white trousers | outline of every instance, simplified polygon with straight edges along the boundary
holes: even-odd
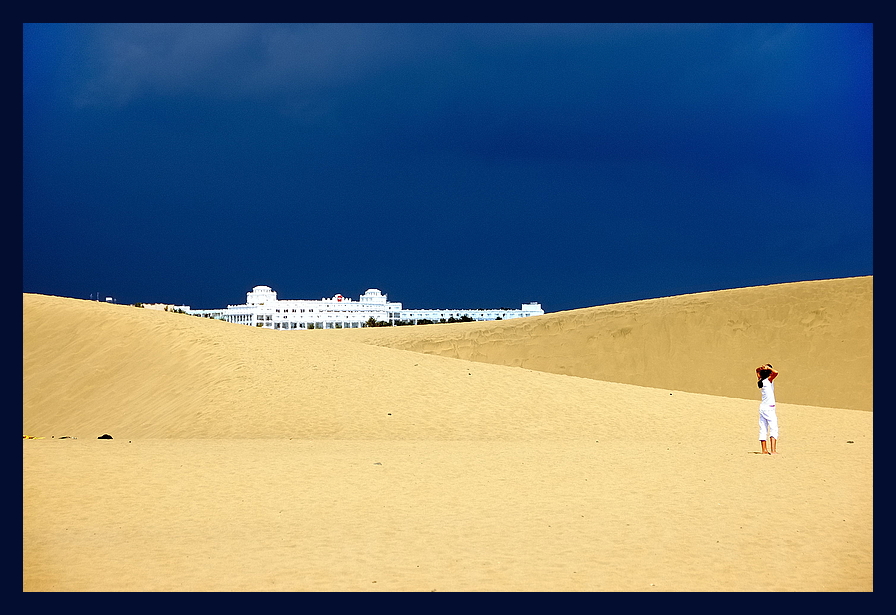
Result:
[[[759,441],[765,441],[769,436],[778,439],[778,422],[774,405],[766,405],[760,404],[759,419]]]

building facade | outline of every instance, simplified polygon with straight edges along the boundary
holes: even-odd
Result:
[[[377,289],[368,289],[357,301],[339,294],[318,300],[282,300],[277,298],[277,293],[268,286],[255,286],[247,295],[246,303],[215,310],[185,310],[189,314],[222,320],[233,323],[280,330],[359,328],[365,326],[371,320],[389,325],[410,324],[419,324],[427,322],[447,322],[460,319],[480,321],[502,320],[545,314],[538,302],[523,304],[519,310],[509,309],[403,309],[402,304],[388,301],[387,296]]]

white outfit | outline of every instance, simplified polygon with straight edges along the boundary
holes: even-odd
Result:
[[[774,392],[774,383],[765,378],[762,382],[762,399],[759,409],[759,440],[764,441],[770,436],[778,440],[778,422],[776,414],[776,404]]]

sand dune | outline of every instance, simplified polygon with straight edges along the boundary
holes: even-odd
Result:
[[[873,415],[871,411],[871,277],[702,294],[579,310],[518,321],[347,331],[278,332],[138,308],[38,295],[23,295],[23,433],[44,439],[23,440],[23,589],[27,591],[620,591],[869,591],[873,589]],[[758,455],[754,366],[764,360],[779,364],[780,456]],[[847,367],[854,379],[828,385],[816,396],[800,379],[836,374],[836,364]],[[713,377],[689,379],[681,362]]]
[[[355,330],[348,332],[359,341],[444,356],[616,382],[749,399],[755,399],[755,383],[748,376],[758,364],[770,362],[789,376],[780,382],[780,391],[791,403],[870,410],[873,404],[873,277],[866,277],[801,282],[712,292],[601,306],[497,323],[469,323]]]

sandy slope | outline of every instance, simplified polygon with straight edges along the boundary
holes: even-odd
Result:
[[[792,403],[871,410],[873,401],[873,280],[872,276],[831,280],[811,281],[711,292],[602,306],[495,323],[470,323],[348,331],[358,341],[452,357],[611,381],[750,399],[755,399],[755,384],[749,376],[757,364],[769,362],[788,376],[780,381],[780,394]]]
[[[813,406],[793,403],[790,379],[803,352],[776,341],[782,372],[780,386],[781,456],[757,455],[756,400],[626,384],[547,372],[548,355],[572,343],[571,329],[597,336],[586,315],[605,319],[609,306],[507,324],[440,326],[438,332],[479,333],[477,348],[497,364],[519,351],[533,370],[389,348],[405,330],[277,332],[130,307],[27,294],[23,296],[23,433],[45,438],[23,440],[23,587],[26,591],[317,590],[379,591],[544,590],[670,591],[765,590],[869,591],[873,589],[873,413],[835,407],[831,397]],[[625,352],[645,355],[651,317],[692,328],[702,309],[706,323],[719,321],[714,299],[728,303],[725,293],[701,295],[689,308],[657,309],[682,298],[615,306],[636,324],[624,339],[642,340]],[[820,366],[832,332],[855,307],[843,299],[851,281],[827,283],[831,297],[820,306],[824,327],[802,315],[792,292],[776,294],[792,307],[774,305],[765,286],[765,311],[807,321],[796,341],[809,341]],[[839,360],[869,365],[867,389],[851,399],[870,399],[870,321],[838,344],[856,352]],[[688,360],[692,347],[652,352]],[[764,353],[748,358],[746,379],[756,362],[778,360]],[[743,332],[716,333],[736,346]],[[501,355],[497,338],[516,348]],[[520,326],[534,342],[521,346]]]

